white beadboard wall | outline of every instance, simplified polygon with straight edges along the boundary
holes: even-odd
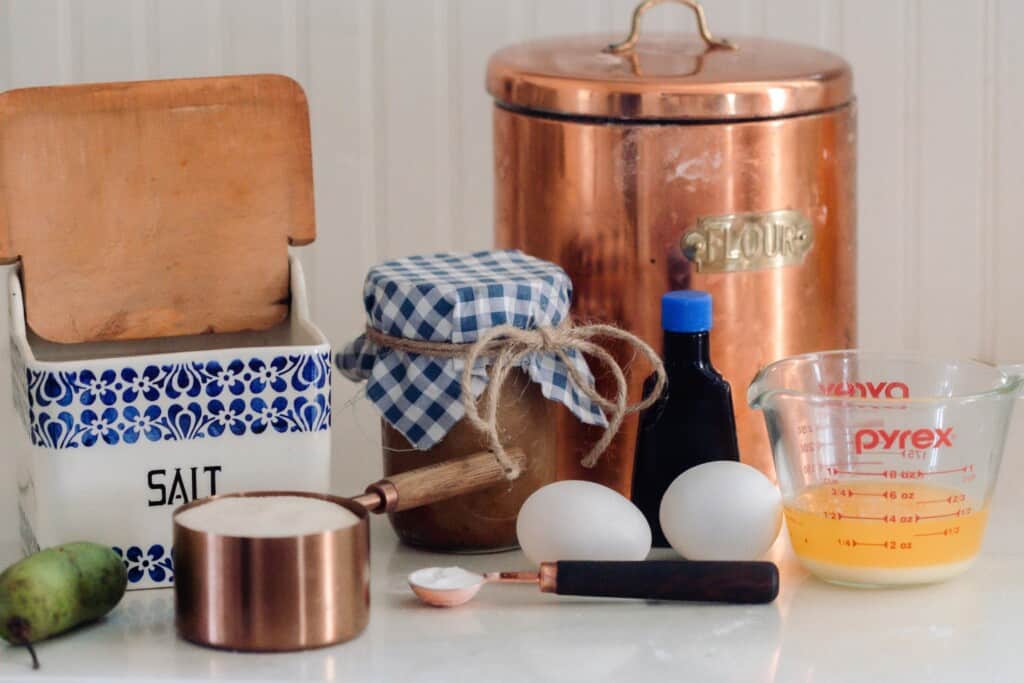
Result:
[[[482,248],[490,245],[492,217],[490,103],[482,87],[486,57],[498,46],[536,36],[603,30],[625,30],[635,0],[0,0],[0,87],[257,72],[284,72],[304,84],[311,105],[319,237],[315,245],[300,251],[312,289],[315,317],[337,346],[361,328],[360,284],[367,267],[381,259],[425,250]],[[1024,318],[1016,307],[1024,289],[1021,260],[1024,249],[1024,45],[1015,29],[1024,24],[1024,3],[1015,0],[705,0],[712,29],[724,35],[755,33],[820,45],[842,53],[853,65],[860,105],[859,140],[860,337],[863,347],[922,349],[999,361],[1024,360]],[[335,393],[335,441],[341,491],[357,491],[379,468],[376,419],[363,403],[352,400],[356,390],[338,377]],[[685,7],[663,6],[646,15],[645,28],[692,30],[692,19]],[[9,460],[0,454],[0,481],[11,479]],[[7,405],[0,426],[20,430]],[[0,381],[7,387],[7,357],[0,358]],[[13,505],[5,489],[0,500]]]

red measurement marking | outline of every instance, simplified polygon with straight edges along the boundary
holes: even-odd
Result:
[[[928,475],[945,474],[961,472],[968,472],[968,466],[964,466],[962,467],[953,469],[941,470],[924,472],[919,470],[917,473],[918,477],[926,476]]]
[[[886,521],[886,516],[861,516],[847,515],[843,515],[842,518],[845,519],[870,520],[881,521]]]
[[[915,536],[949,536],[958,535],[961,530],[959,526],[955,526],[951,527],[948,527],[940,531],[919,534],[915,534]]]
[[[959,511],[948,513],[949,514],[931,515],[922,516],[920,515],[915,515],[917,521],[928,519],[933,519],[953,517],[959,517],[962,513]]]
[[[830,468],[828,473],[835,475],[848,475],[871,476],[877,476],[884,477],[888,476],[888,471],[878,472],[865,472],[849,470],[841,470],[837,468]]]
[[[831,495],[835,497],[851,497],[858,496],[887,498],[891,497],[895,498],[897,492],[893,491],[892,492],[870,493],[857,491],[851,488],[831,488]]]
[[[923,504],[945,503],[952,504],[961,503],[966,500],[966,494],[954,494],[945,498],[937,499],[933,499],[918,501],[918,503]]]
[[[879,547],[890,550],[908,550],[912,548],[911,542],[899,542],[892,540],[876,543],[867,543],[853,539],[837,538],[837,543],[844,547]]]

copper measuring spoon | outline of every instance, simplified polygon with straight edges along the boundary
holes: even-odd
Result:
[[[450,567],[450,572],[462,580],[461,585],[446,587],[431,585],[431,573],[444,572],[442,568],[425,568],[412,573],[408,580],[413,592],[426,604],[439,607],[453,607],[469,602],[486,583],[536,583],[542,592],[566,595],[673,601],[718,602],[741,604],[757,604],[773,602],[779,591],[779,574],[776,565],[770,562],[750,561],[670,561],[566,561],[542,563],[538,571],[474,573]]]

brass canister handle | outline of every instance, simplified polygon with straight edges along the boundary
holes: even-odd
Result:
[[[726,49],[738,49],[737,45],[725,39],[716,39],[710,31],[703,8],[700,3],[695,0],[644,0],[633,10],[630,33],[624,40],[610,45],[606,48],[607,52],[617,54],[633,50],[639,40],[641,18],[646,11],[660,4],[667,2],[675,2],[686,6],[692,9],[696,16],[699,34],[709,49],[719,48]]]

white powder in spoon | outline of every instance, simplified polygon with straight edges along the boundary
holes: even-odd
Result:
[[[469,571],[462,568],[454,567],[435,567],[420,569],[409,575],[408,581],[417,586],[431,590],[454,590],[466,588],[477,585],[483,581],[483,575]]]
[[[270,538],[308,535],[350,527],[359,522],[359,516],[347,509],[330,501],[300,496],[247,496],[243,497],[229,497],[203,504],[180,513],[176,518],[179,524],[193,530],[226,536],[258,538]]]

